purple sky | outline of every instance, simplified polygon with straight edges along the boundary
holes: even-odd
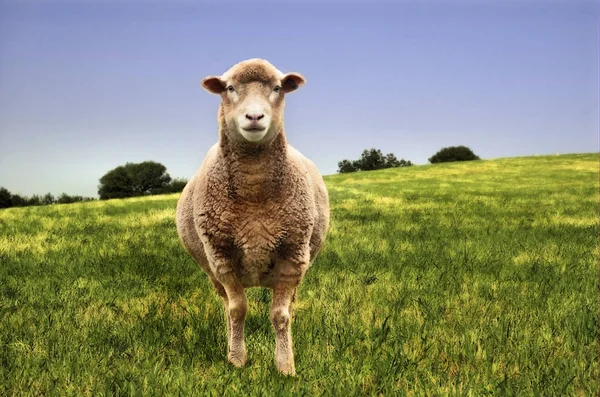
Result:
[[[299,2],[197,3],[190,1],[0,1],[0,186],[27,195],[51,192],[97,196],[98,179],[109,170],[124,163],[151,160],[162,162],[173,177],[190,178],[217,137],[216,113],[220,99],[202,90],[200,80],[207,75],[220,74],[239,61],[255,57],[265,58],[284,72],[298,71],[306,77],[307,85],[287,96],[286,129],[289,142],[314,161],[324,175],[335,173],[339,159],[358,158],[364,148],[376,147],[421,165],[442,146],[465,144],[483,158],[598,151],[598,6],[594,0],[476,2],[472,1],[378,2]]]

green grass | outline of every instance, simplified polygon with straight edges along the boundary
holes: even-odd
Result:
[[[0,210],[0,395],[275,395],[491,395],[590,396],[599,394],[599,287],[598,153],[505,159],[413,167],[326,177],[332,208],[332,225],[327,245],[300,287],[292,328],[298,377],[288,379],[277,374],[274,364],[274,337],[269,318],[270,292],[260,289],[249,290],[249,312],[245,323],[249,363],[239,370],[226,363],[226,335],[222,304],[204,274],[181,247],[175,230],[174,213],[178,195]]]

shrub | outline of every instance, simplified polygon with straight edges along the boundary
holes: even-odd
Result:
[[[430,158],[428,159],[430,163],[437,163],[448,162],[463,161],[478,160],[480,159],[470,148],[461,145],[461,146],[444,147],[435,154]]]

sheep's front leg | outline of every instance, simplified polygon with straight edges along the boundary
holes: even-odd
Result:
[[[274,329],[276,337],[276,343],[275,360],[277,368],[283,375],[295,375],[295,367],[292,342],[291,327],[291,305],[294,299],[296,288],[299,283],[300,279],[296,281],[284,281],[277,284],[273,291],[273,299],[271,313],[271,319]]]
[[[226,296],[224,299],[226,306],[226,310],[228,329],[228,361],[237,367],[241,367],[245,365],[247,360],[247,356],[244,338],[244,325],[247,308],[247,298],[243,287],[235,278],[232,271],[221,276],[219,280],[223,286]]]

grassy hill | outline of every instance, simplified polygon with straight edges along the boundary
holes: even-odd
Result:
[[[326,178],[332,207],[332,225],[327,245],[300,288],[292,328],[298,376],[294,379],[278,376],[274,364],[274,337],[269,318],[270,291],[250,289],[246,333],[249,364],[239,371],[226,363],[226,338],[223,309],[207,278],[180,246],[173,218],[178,195],[0,210],[0,395],[58,394],[99,395],[244,395],[303,393],[307,395],[437,395],[441,394],[592,395],[599,394],[599,272],[598,153],[453,163],[330,176]]]

